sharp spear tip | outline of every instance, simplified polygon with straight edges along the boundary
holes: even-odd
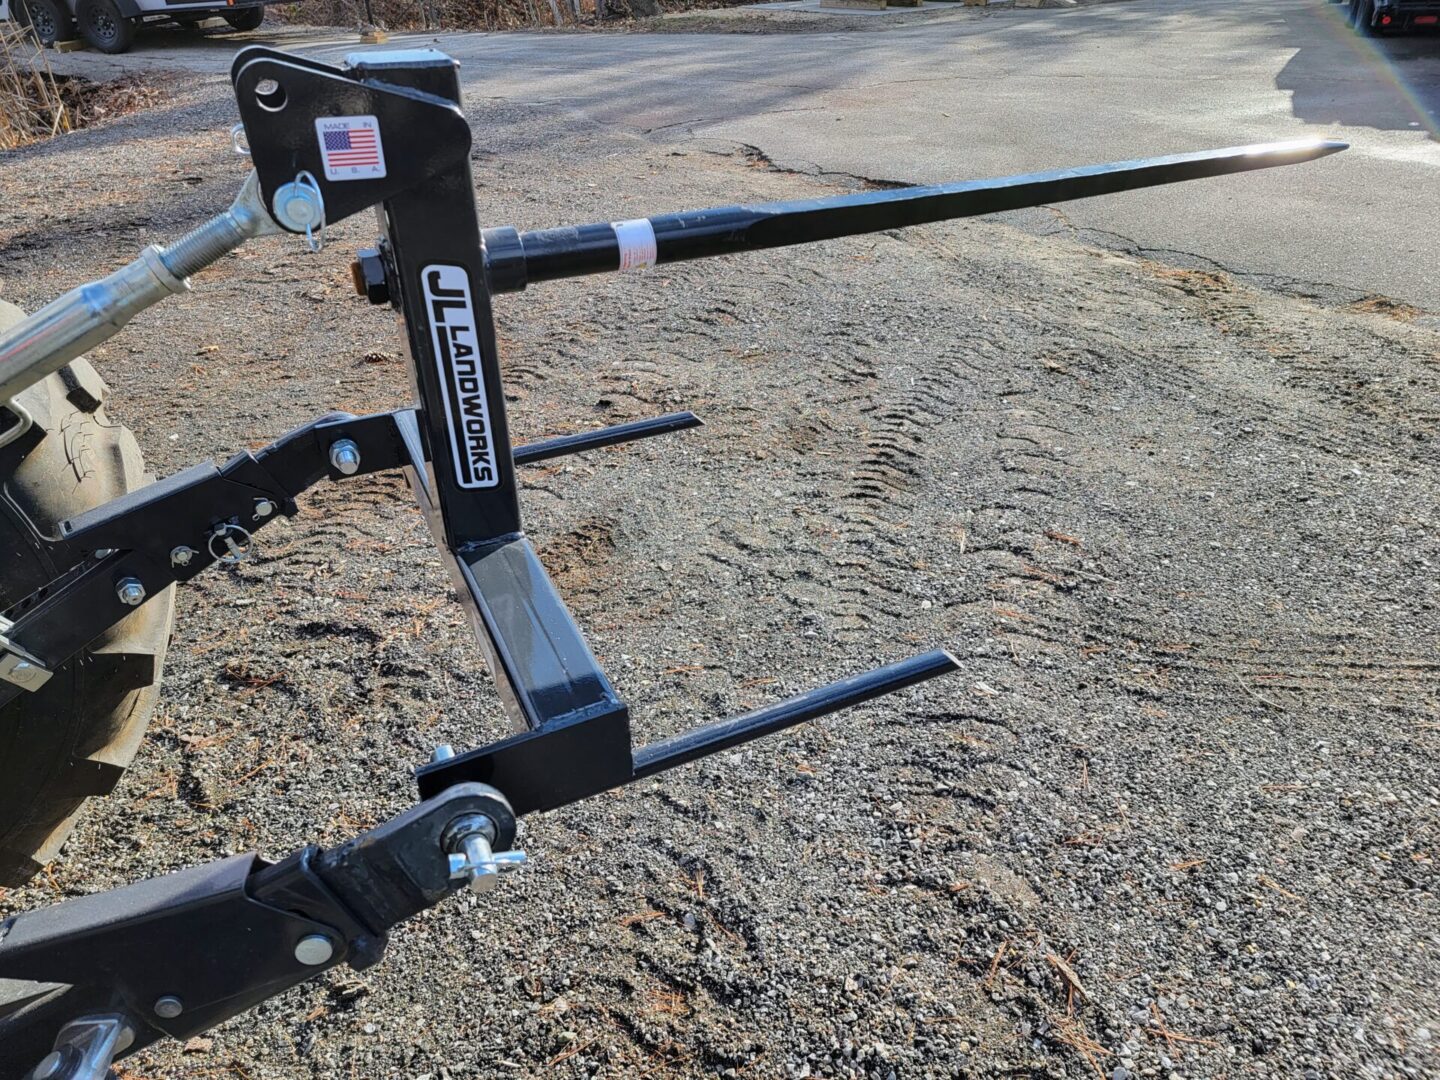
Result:
[[[1307,139],[1289,140],[1258,144],[1240,148],[1245,156],[1269,159],[1268,163],[1283,164],[1316,159],[1348,149],[1350,144],[1342,140],[1316,137]]]

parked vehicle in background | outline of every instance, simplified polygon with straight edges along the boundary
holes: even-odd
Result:
[[[1365,36],[1377,36],[1390,32],[1440,26],[1440,0],[1339,0],[1348,4],[1347,21],[1359,33]]]
[[[107,53],[122,53],[132,45],[136,30],[144,22],[168,22],[192,28],[210,17],[221,17],[236,31],[258,30],[263,21],[265,0],[231,0],[227,3],[214,0],[182,0],[178,3],[165,0],[0,0],[0,21],[11,19],[31,25],[42,44],[49,45],[79,36],[94,48]]]

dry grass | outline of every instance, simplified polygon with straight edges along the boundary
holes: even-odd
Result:
[[[56,80],[74,128],[85,128],[149,108],[167,99],[169,80],[163,77],[147,76],[129,76],[101,83],[94,83],[84,79],[61,77]]]
[[[1424,313],[1421,309],[1388,297],[1377,295],[1372,295],[1349,305],[1347,310],[1363,314],[1380,314],[1404,322],[1413,321]]]
[[[73,118],[40,46],[29,30],[13,25],[0,25],[0,150],[13,149],[72,130]]]
[[[500,30],[539,26],[581,26],[595,23],[595,0],[422,0],[421,4],[408,0],[332,0],[301,0],[271,10],[283,20],[303,24],[350,26],[378,25],[394,30],[433,29],[471,29]],[[613,8],[618,0],[610,0]]]
[[[357,0],[302,0],[271,8],[272,14],[289,23],[359,27],[372,24],[395,30],[440,29],[471,29],[496,30],[542,27],[592,28],[602,24],[670,12],[740,6],[756,0],[598,0],[540,0]]]
[[[55,76],[51,70],[43,49],[25,27],[0,23],[0,151],[11,150],[145,109],[162,101],[166,97],[165,81],[133,76],[98,84],[78,77]]]

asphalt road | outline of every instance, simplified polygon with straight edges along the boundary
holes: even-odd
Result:
[[[394,35],[391,47],[437,41],[464,63],[470,94],[549,106],[636,133],[721,145],[748,144],[781,166],[884,180],[932,182],[1297,137],[1339,136],[1353,143],[1344,155],[1296,168],[1072,203],[1016,218],[1032,230],[1077,230],[1088,240],[1345,296],[1375,293],[1440,310],[1440,271],[1433,256],[1440,231],[1440,35],[1364,41],[1340,24],[1338,7],[1318,0],[1281,0],[1261,5],[1243,0],[1136,0],[1064,10],[955,11],[955,15],[879,31],[765,34],[498,34]],[[221,72],[239,39],[154,33],[126,58],[79,54],[58,58],[66,70],[101,72],[159,65]],[[355,50],[353,36],[287,33],[269,38],[327,59]]]

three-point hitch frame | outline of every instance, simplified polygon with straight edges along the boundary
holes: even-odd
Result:
[[[0,987],[0,1027],[0,1077],[100,1078],[115,1058],[165,1037],[185,1039],[343,961],[359,969],[379,960],[389,928],[465,886],[482,892],[525,857],[512,849],[518,815],[555,808],[953,670],[955,658],[938,649],[637,750],[631,744],[627,707],[612,688],[522,530],[515,469],[531,462],[693,427],[701,421],[686,412],[514,448],[509,438],[490,297],[553,279],[814,241],[1305,161],[1345,148],[1334,142],[1267,144],[1013,177],[790,203],[732,207],[534,232],[479,227],[456,64],[434,50],[356,54],[342,70],[269,49],[240,52],[231,74],[254,169],[232,208],[168,248],[149,248],[137,262],[48,306],[0,338],[0,404],[13,414],[0,444],[37,436],[13,396],[117,331],[138,311],[189,286],[188,278],[253,237],[301,233],[315,246],[327,225],[374,206],[384,236],[355,262],[356,287],[374,303],[392,303],[405,322],[418,404],[370,417],[334,413],[223,464],[200,464],[66,522],[47,543],[63,575],[0,622],[0,703],[32,690],[129,611],[173,584],[245,555],[255,531],[296,510],[295,498],[317,482],[403,468],[468,611],[516,735],[457,756],[444,747],[416,772],[421,802],[393,820],[335,849],[308,847],[273,865],[249,854],[21,915],[0,924]]]

